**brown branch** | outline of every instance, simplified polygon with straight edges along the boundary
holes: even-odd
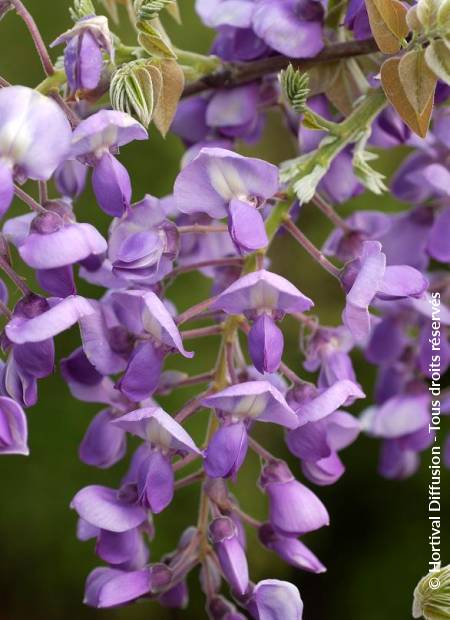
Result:
[[[374,53],[379,50],[373,38],[334,44],[324,48],[317,56],[310,58],[291,59],[281,55],[277,55],[250,62],[236,62],[224,63],[221,69],[194,82],[186,85],[183,97],[198,94],[209,89],[228,88],[247,83],[268,74],[275,73],[285,68],[290,64],[297,68],[305,70],[321,63]]]

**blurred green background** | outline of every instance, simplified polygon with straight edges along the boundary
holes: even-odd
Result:
[[[82,486],[94,483],[116,486],[127,465],[122,462],[107,472],[92,469],[78,461],[77,448],[89,421],[98,407],[74,401],[58,374],[40,383],[40,403],[29,411],[31,457],[4,457],[0,459],[1,508],[0,513],[0,620],[50,620],[125,619],[129,620],[185,618],[191,620],[205,617],[196,572],[191,578],[191,602],[186,612],[169,611],[149,602],[115,610],[99,611],[90,609],[82,605],[84,578],[97,563],[91,543],[78,542],[75,536],[76,516],[69,508],[70,499]],[[409,481],[389,482],[376,475],[378,443],[363,437],[342,455],[348,471],[334,487],[317,489],[331,515],[331,527],[304,538],[328,568],[327,574],[317,576],[295,571],[282,563],[275,555],[261,551],[250,534],[249,558],[253,580],[274,577],[290,580],[298,584],[305,603],[305,620],[403,620],[411,617],[412,592],[419,578],[426,572],[429,558],[427,506],[428,454],[419,474]],[[147,192],[159,196],[170,192],[183,150],[177,137],[162,139],[152,127],[149,141],[125,147],[121,157],[132,173],[135,200]],[[272,251],[274,270],[289,276],[295,284],[314,299],[322,323],[338,324],[343,299],[338,286],[286,237],[277,240]],[[30,39],[21,21],[11,12],[0,24],[0,75],[12,82],[34,86],[43,76]],[[198,489],[186,489],[180,492],[171,507],[156,519],[157,536],[152,548],[153,559],[173,548],[182,529],[195,521]],[[69,26],[68,1],[25,0],[48,43]],[[201,52],[207,50],[212,37],[195,16],[192,0],[182,0],[183,26],[169,26],[178,46]],[[266,510],[264,498],[256,488],[257,462],[251,459],[240,474],[236,492],[244,507],[262,519]],[[251,151],[276,162],[293,154],[293,146],[284,136],[284,130],[276,118],[271,118],[261,145]],[[209,284],[202,276],[187,275],[169,290],[169,296],[181,310],[207,296]],[[213,364],[216,340],[199,342],[193,362],[171,358],[171,366],[188,369],[193,374],[206,370]],[[329,232],[328,222],[310,206],[302,216],[304,231],[319,244]],[[79,221],[92,221],[106,234],[107,220],[95,205],[89,190],[77,208]],[[356,208],[400,208],[390,197],[363,196],[342,207],[345,214]],[[285,320],[288,364],[301,373],[295,324]],[[266,428],[259,431],[261,439],[272,451],[288,456],[280,433]],[[59,355],[65,355],[77,346],[78,334],[74,331],[58,339]],[[186,391],[161,401],[170,412],[176,411],[193,392]],[[371,394],[374,372],[364,364],[360,372],[367,394]],[[389,174],[404,153],[392,153],[379,164]],[[445,490],[448,479],[444,473],[442,518],[450,514],[449,497]],[[205,420],[201,416],[189,429],[200,440]],[[444,528],[442,546],[444,563],[448,556],[450,539]],[[101,291],[81,284],[80,293],[97,297]],[[124,42],[133,42],[131,29],[126,26],[120,29]],[[299,466],[291,458],[291,465],[296,472]],[[15,205],[16,212],[24,212],[22,205]]]

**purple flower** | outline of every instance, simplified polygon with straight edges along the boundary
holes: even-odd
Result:
[[[168,220],[157,198],[147,195],[143,200],[135,205],[119,219],[115,220],[111,226],[109,244],[109,258],[112,264],[113,271],[116,275],[129,281],[149,285],[159,281],[171,271],[174,260],[178,252],[178,234],[175,224]]]
[[[53,270],[71,265],[94,255],[103,255],[107,249],[107,243],[93,225],[75,222],[72,212],[62,203],[51,204],[52,208],[45,213],[36,215],[30,222],[29,234],[18,242],[18,251],[25,263],[36,270]]]
[[[14,454],[29,455],[29,450],[27,440],[28,431],[27,428],[27,420],[24,411],[20,405],[10,398],[4,396],[0,396],[0,454]]]
[[[139,500],[143,506],[149,508],[155,513],[159,513],[167,507],[172,500],[174,492],[174,476],[171,464],[171,458],[176,454],[183,456],[190,454],[200,454],[200,452],[187,432],[175,420],[159,407],[138,409],[122,416],[113,421],[112,424],[147,441],[150,449],[138,468],[137,475],[137,485]]]
[[[110,423],[117,417],[112,409],[105,409],[97,414],[90,423],[81,443],[79,450],[79,456],[81,461],[89,465],[101,468],[109,468],[123,458],[126,452],[126,444],[125,431]]]
[[[367,342],[371,329],[369,306],[375,297],[386,299],[400,299],[410,297],[420,297],[428,286],[428,282],[420,272],[407,265],[400,265],[386,266],[386,257],[383,253],[381,244],[374,241],[367,241],[363,243],[361,256],[348,264],[344,270],[342,277],[343,284],[347,291],[346,305],[343,315],[343,321],[350,331],[357,342]]]
[[[57,298],[47,300],[37,296],[31,296],[20,301],[16,306],[13,318],[6,324],[5,331],[7,336],[14,344],[35,343],[47,340],[70,328],[82,318],[93,313],[94,309],[91,303],[82,297],[74,295],[61,300]]]
[[[278,532],[286,536],[298,536],[313,531],[329,524],[329,516],[327,510],[315,494],[296,480],[285,463],[280,461],[269,463],[263,468],[260,481],[261,486],[269,498],[269,517],[272,527]]]
[[[129,531],[145,522],[147,518],[147,513],[142,507],[130,500],[125,493],[102,486],[93,485],[86,487],[78,492],[73,499],[70,506],[78,513],[79,517],[94,527],[105,531],[120,533]]]
[[[111,35],[109,31],[107,17],[92,15],[83,18],[76,22],[75,26],[59,37],[52,43],[51,47],[67,43],[64,54],[64,65],[70,90],[74,93],[78,90],[94,90],[99,84],[103,67],[103,58],[102,51],[106,51],[114,62],[114,49]]]
[[[244,313],[248,319],[254,322],[248,336],[249,352],[256,369],[262,373],[272,373],[276,371],[280,364],[284,346],[284,341],[282,333],[274,322],[283,318],[286,313],[302,312],[310,309],[314,303],[287,280],[276,274],[261,270],[244,276],[235,282],[219,295],[212,307],[218,310],[222,310],[229,314],[237,314]]]
[[[241,28],[248,28],[251,24],[252,15],[254,10],[254,4],[253,0],[196,0],[195,7],[197,12],[205,24],[210,27],[214,28],[225,25]]]
[[[261,542],[265,547],[273,551],[277,554],[286,562],[299,569],[315,573],[324,573],[326,569],[314,554],[299,540],[295,538],[284,536],[276,531],[269,523],[265,523],[258,529],[258,535]]]
[[[10,206],[13,196],[13,181],[23,182],[29,178],[36,180],[48,180],[60,163],[65,160],[70,146],[71,128],[64,114],[55,102],[32,89],[21,86],[0,88],[0,215],[4,214]]]
[[[322,28],[322,22],[324,15],[323,5],[318,0],[260,0],[256,4],[255,11],[253,15],[252,26],[257,35],[267,43],[273,49],[289,57],[311,57],[317,55],[323,47]]]
[[[127,114],[122,112],[106,110],[100,110],[80,123],[74,131],[70,153],[72,157],[94,166],[94,170],[92,179],[94,192],[101,208],[110,215],[119,217],[130,207],[131,199],[131,183],[127,170],[113,155],[122,146],[134,140],[147,140],[147,133],[144,127]]]
[[[248,609],[250,613],[255,620],[302,620],[303,614],[303,604],[298,589],[292,584],[288,582],[272,579],[268,579],[259,582],[254,588],[247,604]]]
[[[209,149],[203,148],[195,159],[184,168],[178,176],[174,188],[174,195],[178,209],[185,213],[193,213],[202,212],[219,219],[228,216],[228,223],[230,234],[239,251],[246,253],[267,246],[267,238],[263,220],[258,210],[265,202],[275,194],[278,188],[278,168],[259,159],[247,158],[227,150],[218,148]]]
[[[204,399],[203,405],[214,408],[223,423],[212,437],[205,453],[205,470],[210,477],[234,477],[238,471],[245,459],[248,443],[247,431],[249,424],[253,421],[272,422],[288,428],[296,428],[298,420],[280,392],[272,385],[266,381],[252,381],[235,385]]]
[[[236,527],[232,519],[224,515],[213,520],[209,526],[209,537],[212,543],[224,575],[231,587],[238,595],[242,596],[246,593],[249,583],[248,567],[245,552],[239,541]]]
[[[68,197],[74,199],[78,197],[84,191],[87,173],[87,167],[78,161],[76,160],[68,160],[59,165],[54,174],[54,179],[57,190],[64,197]]]

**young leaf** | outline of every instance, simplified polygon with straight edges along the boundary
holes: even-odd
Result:
[[[339,68],[331,85],[325,91],[326,95],[336,108],[345,116],[349,115],[353,109],[354,103],[362,94],[359,86],[348,66],[346,62],[341,62]]]
[[[437,15],[437,25],[441,28],[446,32],[450,32],[450,0],[444,0],[440,6]]]
[[[384,91],[388,99],[400,116],[413,132],[421,137],[425,137],[427,132],[433,107],[433,97],[430,97],[428,103],[420,116],[412,106],[406,94],[400,79],[399,70],[400,58],[390,58],[384,62],[381,68],[381,80]]]
[[[167,134],[176,112],[177,106],[183,91],[184,85],[184,75],[182,70],[175,60],[160,60],[159,67],[162,77],[162,84],[161,89],[156,107],[154,111],[153,120],[160,133],[164,136]]]
[[[379,48],[383,53],[390,54],[397,53],[400,49],[400,43],[401,39],[405,38],[409,31],[408,25],[406,21],[406,17],[407,9],[397,0],[365,0],[371,29],[374,37]]]
[[[309,93],[309,76],[305,73],[301,73],[298,69],[294,69],[291,63],[286,70],[282,70],[279,75],[279,81],[283,92],[291,107],[299,114],[303,113]]]
[[[430,99],[434,97],[434,93],[437,81],[435,76],[428,66],[425,60],[425,54],[423,50],[414,50],[407,53],[401,57],[398,67],[401,84],[410,103],[417,115],[420,117],[426,108]]]
[[[417,16],[419,20],[426,30],[435,25],[438,11],[440,3],[440,0],[419,0],[417,7]]]
[[[113,108],[117,110],[125,112],[136,117],[144,126],[148,126],[152,118],[154,108],[157,102],[159,94],[161,88],[162,78],[158,69],[150,64],[148,61],[138,60],[122,66],[116,70],[112,77],[110,85],[110,97]]]
[[[413,5],[415,6],[410,7],[406,15],[406,21],[410,30],[417,33],[421,32],[423,29],[422,25],[417,15],[417,5]]]
[[[443,40],[435,40],[430,43],[425,52],[425,59],[428,66],[436,76],[450,86],[450,51]]]

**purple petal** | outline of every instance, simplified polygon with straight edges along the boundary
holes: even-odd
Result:
[[[229,414],[240,419],[256,419],[263,422],[272,422],[290,428],[296,428],[298,424],[297,416],[289,406],[281,393],[267,381],[252,381],[234,385],[206,398],[202,401],[204,405]]]
[[[84,191],[87,173],[87,167],[76,160],[67,160],[58,167],[54,174],[54,179],[57,190],[63,196],[73,198],[77,197]]]
[[[212,542],[225,578],[228,582],[234,591],[243,596],[248,589],[249,581],[248,567],[245,552],[240,543],[237,534],[237,529],[231,518],[222,516],[217,518],[212,521],[209,527],[209,536]]]
[[[2,123],[2,130],[0,131],[1,155],[10,159],[19,169],[23,177],[38,180],[45,180],[49,179],[59,164],[66,159],[71,137],[71,130],[70,125],[64,113],[52,99],[41,94],[30,88],[22,86],[12,86],[0,89],[0,116]]]
[[[250,613],[255,620],[302,620],[303,610],[303,605],[298,588],[289,582],[272,579],[268,579],[259,582],[255,587],[253,591],[251,600],[248,606]]]
[[[428,280],[416,269],[407,265],[395,265],[391,266],[387,265],[386,269],[378,290],[378,297],[393,299],[399,299],[407,297],[420,297],[428,286]]]
[[[300,406],[297,411],[299,419],[299,427],[309,422],[315,422],[327,417],[342,406],[351,403],[357,398],[364,398],[365,395],[357,384],[352,381],[346,380],[342,380],[335,383],[316,397]]]
[[[238,314],[256,309],[277,310],[289,313],[303,312],[313,307],[313,302],[299,291],[296,287],[283,277],[265,270],[261,270],[244,276],[240,278],[224,291],[212,305],[213,309],[222,310],[230,314]]]
[[[383,437],[389,439],[400,437],[404,435],[412,433],[428,425],[430,421],[429,398],[427,393],[415,395],[403,395],[395,396],[386,401],[381,407],[373,407],[366,411],[363,420],[363,426],[370,434],[376,437]]]
[[[190,436],[179,423],[175,421],[172,417],[159,407],[148,407],[135,410],[116,419],[112,424],[116,425],[130,433],[138,436],[161,448],[184,452],[191,452],[201,454]]]
[[[10,167],[4,162],[0,162],[0,217],[2,217],[8,210],[12,202],[14,195],[14,186],[13,182],[12,171]]]
[[[264,313],[255,321],[248,335],[248,344],[250,357],[256,369],[261,373],[273,373],[277,371],[281,362],[284,346],[284,340],[282,332],[277,326],[271,317]]]
[[[88,577],[85,588],[85,594],[84,603],[92,607],[103,608],[115,607],[132,601],[146,594],[150,591],[150,572],[146,569],[127,572],[105,567],[101,567],[93,570]]]
[[[10,398],[4,396],[0,396],[0,454],[14,454],[29,455],[29,449],[27,443],[28,430],[27,429],[27,420],[24,411],[20,405]]]
[[[231,238],[238,249],[240,253],[249,253],[267,246],[268,239],[263,219],[260,213],[253,205],[237,199],[231,199],[229,206],[229,229]]]
[[[333,484],[345,473],[345,467],[339,457],[335,452],[332,452],[330,456],[327,457],[314,462],[308,461],[302,461],[302,471],[306,478],[313,483],[321,486],[325,486]]]
[[[212,217],[222,219],[226,214],[226,205],[234,198],[242,199],[242,197],[258,199],[258,203],[273,196],[278,189],[278,170],[276,166],[258,159],[244,157],[233,152],[219,148],[203,148],[194,160],[187,165],[177,177],[174,188],[174,195],[178,209],[185,213],[206,213]]]
[[[322,29],[321,20],[324,10],[319,2],[307,1],[300,3],[295,0],[260,0],[255,9],[253,17],[253,28],[257,35],[261,38],[273,49],[289,57],[297,58],[302,57],[312,57],[318,54],[323,47]],[[302,10],[312,12],[312,15],[302,15]]]
[[[315,555],[300,541],[294,538],[289,537],[285,537],[275,531],[269,523],[262,525],[258,532],[260,540],[264,546],[278,554],[282,560],[299,569],[318,574],[326,571],[326,569]]]
[[[136,527],[145,521],[147,517],[145,510],[140,506],[127,503],[119,498],[117,491],[103,486],[92,485],[84,488],[77,493],[71,502],[71,506],[78,514],[83,519],[92,525],[101,529],[113,532],[124,532]]]
[[[257,109],[260,99],[260,85],[255,83],[227,90],[220,90],[214,94],[208,105],[206,113],[206,123],[211,127],[227,127],[240,126],[247,123],[251,123],[257,114]]]
[[[107,110],[100,110],[86,119],[82,120],[74,131],[70,153],[72,157],[80,157],[86,155],[92,154],[103,148],[120,147],[134,140],[144,140],[148,137],[147,132],[143,126],[130,116],[123,112]]]
[[[52,269],[76,263],[92,255],[99,255],[105,253],[108,247],[105,240],[91,224],[71,224],[55,232],[48,234],[31,233],[19,248],[19,253],[24,262],[35,269]]]
[[[137,481],[139,497],[141,504],[156,514],[162,512],[172,501],[174,494],[174,473],[169,459],[158,450],[154,450],[150,454],[141,464],[139,468]]]
[[[36,273],[36,277],[42,289],[53,296],[60,297],[67,297],[76,294],[76,288],[73,273],[73,269],[71,265],[67,265],[67,266],[49,269],[39,270]]]
[[[55,356],[54,344],[52,338],[38,343],[28,343],[14,346],[13,351],[14,359],[19,368],[24,372],[35,378],[44,378],[51,374],[54,368]]]
[[[124,373],[117,385],[118,389],[128,398],[133,402],[140,402],[151,396],[158,386],[164,361],[164,352],[158,349],[150,342],[140,342],[134,349]]]
[[[427,245],[427,250],[431,257],[442,263],[446,263],[450,262],[450,207],[446,207],[438,214],[431,229]]]
[[[239,422],[228,425],[222,426],[213,434],[205,453],[205,460],[204,465],[206,474],[212,478],[221,478],[234,477],[239,470],[245,459],[248,447],[248,441],[247,432],[244,424]]]
[[[239,28],[247,28],[251,26],[251,19],[254,9],[254,5],[251,0],[196,0],[195,7],[196,11],[201,18],[204,24],[212,28],[216,28],[225,25],[233,26]]]
[[[97,414],[90,423],[79,448],[79,456],[81,461],[89,465],[101,468],[109,468],[123,458],[126,452],[126,443],[125,432],[121,429],[111,424],[114,416],[110,409],[106,409]]]
[[[6,326],[5,330],[8,337],[13,343],[22,344],[29,342],[41,342],[53,337],[69,328],[82,318],[93,313],[94,309],[90,302],[84,298],[76,295],[66,298],[52,306],[49,310],[31,319],[27,319],[21,316],[14,316]]]
[[[132,191],[130,178],[127,170],[115,157],[108,152],[103,154],[100,160],[95,164],[92,179],[93,188],[98,204],[105,213],[114,217],[121,217],[130,206]]]
[[[298,458],[310,461],[316,461],[328,457],[331,453],[331,449],[328,442],[327,431],[327,426],[326,421],[322,420],[314,423],[308,423],[303,426],[289,432],[286,437],[286,441],[289,449]]]

